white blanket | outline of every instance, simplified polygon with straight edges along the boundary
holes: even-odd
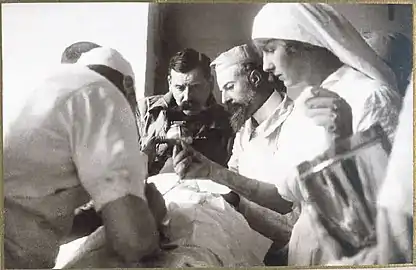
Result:
[[[220,195],[230,192],[230,190],[209,180],[190,180],[182,181],[174,174],[161,174],[149,178],[148,182],[153,183],[164,196],[168,210],[164,232],[169,237],[171,244],[177,244],[180,248],[175,251],[169,252],[169,260],[161,262],[155,262],[155,267],[179,267],[178,262],[192,257],[193,261],[201,261],[201,258],[207,258],[207,262],[200,262],[207,266],[216,267],[220,266],[227,267],[239,267],[262,266],[264,257],[273,242],[251,229],[244,217],[228,204]],[[74,259],[78,261],[74,267],[90,267],[94,260],[92,255],[87,253],[103,244],[103,238],[95,233],[88,238],[88,248],[85,247],[85,241],[79,241],[77,250],[67,258],[59,254],[56,269],[72,263]],[[213,264],[212,256],[217,258],[218,264]],[[79,258],[86,257],[85,264]],[[107,267],[112,267],[113,263],[109,261]],[[99,265],[106,265],[101,260]],[[202,253],[199,256],[192,253]],[[188,250],[190,254],[184,254]],[[67,250],[62,247],[62,251]]]
[[[219,257],[224,267],[253,266],[260,266],[272,242],[268,239],[251,229],[244,217],[228,204],[219,194],[224,194],[230,191],[227,187],[215,183],[209,180],[190,180],[182,181],[174,174],[161,174],[156,176],[149,178],[148,182],[153,182],[161,193],[163,194],[168,207],[167,226],[165,232],[173,243],[180,245],[192,245],[207,248]]]

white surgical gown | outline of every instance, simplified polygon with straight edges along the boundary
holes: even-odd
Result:
[[[146,174],[146,158],[139,150],[137,132],[133,113],[121,92],[107,79],[83,66],[74,64],[61,66],[38,87],[27,101],[21,113],[13,123],[4,141],[4,185],[5,207],[5,238],[6,266],[18,268],[52,268],[59,249],[59,241],[71,229],[73,214],[75,209],[92,199],[97,210],[107,203],[129,194],[144,197],[144,181]]]

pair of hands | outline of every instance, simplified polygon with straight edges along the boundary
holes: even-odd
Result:
[[[190,161],[198,161],[197,156],[205,158],[191,147],[192,137],[188,136],[186,130],[176,125],[174,125],[166,131],[166,126],[162,123],[155,123],[151,130],[142,143],[142,152],[148,156],[149,164],[151,164],[155,157],[157,149],[157,144],[163,142],[162,147],[168,148],[170,144],[173,145],[173,164],[176,172],[180,177],[181,179],[185,177],[187,169],[190,167]],[[188,177],[195,176],[195,177],[202,176],[195,172],[194,174],[189,174]],[[191,157],[195,155],[192,159]]]
[[[180,142],[174,146],[173,151],[173,164],[175,172],[181,179],[196,179],[194,178],[202,179],[208,179],[212,171],[216,169],[215,163],[207,158],[202,154],[194,149],[193,147],[188,144],[184,142]]]

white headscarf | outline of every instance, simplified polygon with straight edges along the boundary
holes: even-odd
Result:
[[[293,40],[311,44],[317,46],[326,48],[336,55],[342,62],[361,72],[369,77],[380,81],[396,89],[396,80],[394,74],[391,70],[376,54],[369,46],[358,32],[346,19],[330,6],[326,4],[292,3],[274,3],[272,4],[266,4],[257,15],[254,20],[252,35],[252,39],[272,39]]]

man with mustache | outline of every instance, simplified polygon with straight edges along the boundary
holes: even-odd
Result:
[[[233,133],[229,123],[229,114],[216,102],[212,93],[213,85],[213,78],[210,67],[210,60],[206,55],[189,48],[175,54],[170,60],[168,80],[169,90],[168,94],[148,97],[139,101],[137,113],[142,150],[149,155],[149,176],[164,172],[174,172],[171,159],[172,149],[165,139],[172,134],[176,138],[193,138],[191,145],[200,152],[211,160],[225,167],[230,156]]]

